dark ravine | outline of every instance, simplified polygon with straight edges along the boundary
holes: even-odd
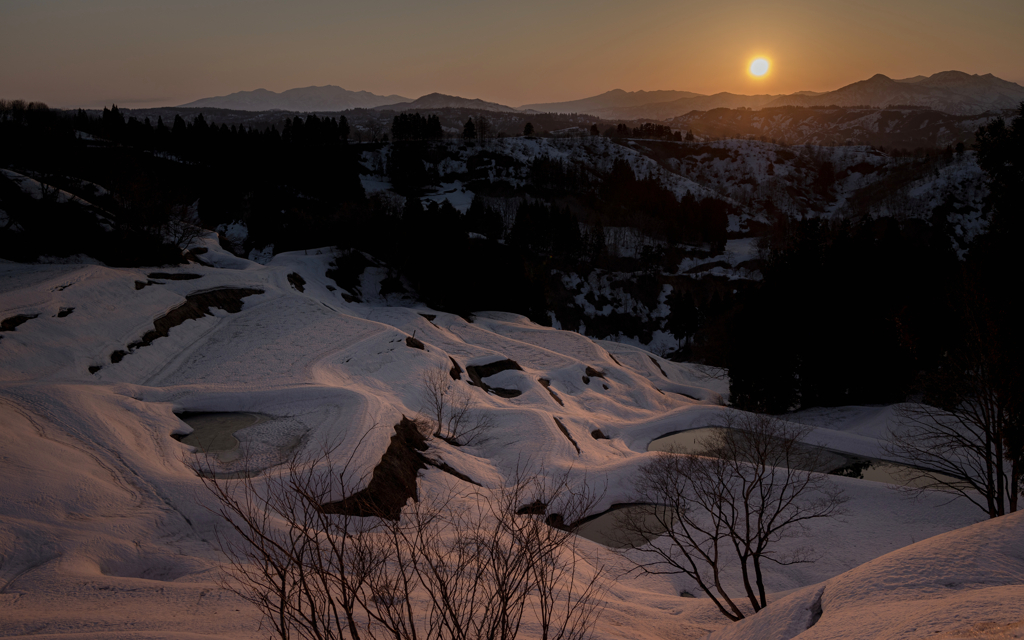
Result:
[[[110,357],[111,363],[118,363],[127,355],[142,347],[149,346],[159,338],[168,336],[170,329],[177,326],[190,319],[198,319],[210,314],[210,308],[219,308],[231,313],[241,312],[244,297],[263,294],[263,290],[251,288],[225,288],[197,292],[188,295],[185,302],[154,320],[154,328],[148,331],[138,340],[129,344],[126,350],[115,350]]]

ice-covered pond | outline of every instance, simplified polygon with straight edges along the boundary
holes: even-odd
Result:
[[[184,412],[177,416],[192,428],[193,432],[180,438],[182,443],[195,447],[200,453],[215,454],[221,462],[230,462],[238,459],[240,442],[234,435],[239,431],[268,420],[270,416],[254,413],[212,412]]]
[[[895,462],[834,450],[809,444],[805,446],[817,448],[824,456],[824,465],[830,474],[901,486],[918,487],[927,481],[920,477],[920,471],[926,471],[934,477],[950,481],[955,479],[933,471],[912,468]],[[579,526],[578,532],[581,536],[607,546],[619,548],[637,547],[650,540],[626,530],[622,527],[624,517],[643,517],[647,524],[643,528],[648,530],[655,521],[656,510],[665,508],[654,505],[619,504],[602,513],[586,519]],[[648,446],[648,451],[670,451],[678,453],[695,453],[701,450],[701,441],[723,427],[703,427],[668,434],[652,441]]]
[[[808,447],[814,447],[825,456],[824,464],[830,474],[850,477],[902,486],[921,486],[922,482],[917,472],[928,470],[917,469],[898,463],[876,458],[849,453],[809,444]],[[653,440],[648,446],[648,451],[674,451],[682,453],[693,453],[701,450],[700,441],[713,434],[722,427],[704,427],[669,434]],[[931,475],[952,481],[955,479],[930,471]]]
[[[182,443],[196,448],[197,453],[206,454],[204,461],[198,461],[203,475],[212,472],[219,478],[240,478],[258,474],[261,470],[279,463],[299,445],[307,429],[295,419],[250,412],[184,412],[176,415],[194,430],[190,434],[175,437]],[[241,431],[246,431],[239,439]]]

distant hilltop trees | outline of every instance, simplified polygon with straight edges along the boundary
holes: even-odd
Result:
[[[606,129],[604,136],[612,138],[636,138],[660,140],[682,141],[683,137],[680,131],[673,131],[670,126],[648,122],[632,128],[625,124],[620,123],[615,127]],[[592,128],[592,135],[597,127]],[[692,140],[692,136],[688,139]]]
[[[444,138],[444,132],[439,118],[435,115],[424,117],[417,113],[402,113],[394,117],[391,129],[391,139],[395,142],[411,141],[440,140]]]

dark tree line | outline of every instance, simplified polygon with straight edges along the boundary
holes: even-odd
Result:
[[[729,323],[729,354],[732,402],[740,407],[779,414],[797,406],[826,406],[898,402],[914,388],[918,372],[934,363],[946,332],[952,328],[946,318],[946,292],[958,265],[948,239],[919,221],[903,224],[888,218],[856,225],[844,224],[831,226],[816,220],[795,223],[793,245],[772,256],[762,270],[764,281],[738,300],[738,307]]]
[[[443,139],[444,133],[438,116],[434,115],[424,117],[417,113],[402,113],[394,117],[391,129],[391,141],[396,142],[438,140]]]
[[[683,134],[679,131],[673,131],[670,126],[653,123],[644,123],[637,127],[630,127],[625,124],[621,123],[614,127],[610,127],[604,132],[605,137],[614,138],[636,138],[658,140],[683,141]],[[597,135],[597,126],[593,125],[591,132],[592,135]],[[687,139],[692,141],[692,134]]]
[[[930,221],[888,218],[831,224],[817,220],[789,221],[785,231],[775,236],[784,240],[767,249],[763,283],[740,296],[732,308],[714,319],[727,327],[728,346],[719,363],[730,366],[732,401],[743,408],[780,413],[795,407],[898,402],[910,397],[956,415],[966,407],[984,406],[995,424],[992,446],[997,458],[1024,460],[1024,430],[1021,425],[1021,364],[1024,353],[1015,301],[1007,287],[1024,277],[1015,249],[1024,237],[1021,219],[1024,191],[1024,106],[1011,124],[998,120],[978,131],[979,160],[988,177],[990,228],[970,245],[965,259],[959,259],[948,234],[948,206],[940,205]],[[1015,476],[1006,481],[1020,488],[1020,464],[1015,462]]]
[[[179,215],[184,209],[198,210],[199,222],[208,228],[238,219],[249,224],[251,246],[273,244],[279,250],[306,248],[333,236],[346,211],[365,203],[356,152],[347,145],[348,125],[344,118],[322,118],[314,115],[284,119],[280,127],[216,126],[199,114],[189,122],[178,115],[171,124],[124,117],[115,105],[96,119],[83,111],[65,112],[7,102],[0,120],[0,163],[32,175],[51,187],[68,190],[98,208],[106,221],[94,223],[63,202],[45,205],[62,214],[28,214],[43,205],[33,202],[11,209],[54,224],[39,224],[50,231],[45,235],[7,235],[5,255],[29,260],[40,254],[88,253],[110,264],[163,264],[182,259],[176,246],[157,250],[168,242],[163,230],[169,216]],[[89,235],[81,227],[98,225]]]
[[[734,210],[724,201],[709,197],[699,200],[688,192],[680,199],[653,176],[638,178],[628,162],[619,158],[613,165],[611,172],[603,180],[599,189],[599,193],[611,217],[644,231],[651,236],[675,244],[706,244],[716,253],[720,253],[724,248],[727,238],[728,216]]]

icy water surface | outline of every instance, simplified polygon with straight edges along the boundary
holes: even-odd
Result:
[[[223,462],[229,462],[238,458],[239,441],[234,434],[243,429],[254,426],[269,419],[269,417],[254,413],[238,413],[214,412],[192,413],[179,414],[180,419],[194,429],[192,433],[182,437],[180,441],[188,445],[196,447],[201,453],[214,454]]]
[[[916,487],[921,486],[923,481],[909,476],[921,471],[908,466],[893,462],[821,447],[816,447],[826,454],[826,466],[831,474],[902,486]],[[682,453],[695,453],[701,449],[700,441],[720,429],[722,427],[705,427],[670,434],[653,440],[648,446],[648,451],[674,451]],[[930,472],[932,476],[945,480],[954,481],[954,479],[936,472]],[[816,445],[806,445],[811,448]]]
[[[663,527],[653,527],[657,522],[655,509],[666,509],[655,505],[615,505],[609,510],[585,520],[579,527],[578,535],[613,548],[631,548],[643,545],[651,539],[625,529],[623,524],[625,517],[643,517],[646,523],[644,528],[664,532]],[[915,487],[922,486],[927,480],[909,476],[920,471],[907,466],[884,460],[818,447],[825,455],[825,465],[830,474],[901,486]],[[704,427],[669,434],[653,440],[648,447],[648,451],[673,451],[679,453],[695,453],[701,449],[700,441],[716,432],[722,427]],[[931,476],[953,482],[953,478],[931,471]]]

